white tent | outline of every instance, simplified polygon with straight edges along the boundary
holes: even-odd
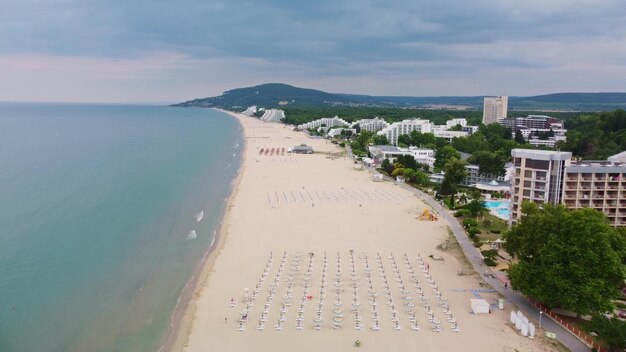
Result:
[[[482,299],[470,299],[471,307],[473,313],[476,314],[489,314],[490,312],[490,306],[488,302],[486,300]]]

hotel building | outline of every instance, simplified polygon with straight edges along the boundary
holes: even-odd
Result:
[[[275,109],[267,109],[261,117],[260,120],[268,122],[279,122],[286,117],[283,110]]]
[[[330,118],[322,118],[303,124],[297,126],[298,129],[303,130],[313,129],[317,129],[321,127],[329,127],[344,126],[346,127],[350,125],[347,121],[337,116]]]
[[[626,159],[625,152],[610,157],[605,161],[571,161],[572,154],[568,152],[545,151],[520,149],[512,149],[514,172],[512,183],[511,222],[514,223],[521,215],[521,202],[526,200],[538,203],[563,204],[567,207],[574,209],[588,207],[601,211],[606,215],[613,226],[626,226]]]
[[[514,171],[511,184],[511,222],[513,223],[521,217],[521,205],[523,201],[531,201],[537,203],[543,203],[556,204],[561,203],[561,199],[563,192],[563,182],[565,169],[571,162],[572,152],[549,151],[521,149],[513,149],[511,153],[513,160]]]
[[[390,124],[382,118],[376,117],[372,119],[361,119],[354,122],[349,127],[353,128],[357,125],[359,125],[360,129],[366,131],[373,132],[377,132],[389,126]]]
[[[497,123],[499,119],[506,118],[508,111],[508,96],[499,96],[495,97],[485,97],[484,99],[483,116],[482,123],[486,125],[493,123]]]
[[[413,131],[417,131],[421,133],[433,133],[432,129],[433,125],[429,120],[424,120],[419,118],[415,119],[404,120],[400,122],[395,122],[379,131],[377,134],[386,136],[386,137],[390,144],[397,145],[399,136],[409,134]]]
[[[579,208],[588,207],[604,212],[613,226],[626,226],[626,164],[619,161],[580,161],[566,168],[564,177],[565,181],[563,203],[569,208]]]

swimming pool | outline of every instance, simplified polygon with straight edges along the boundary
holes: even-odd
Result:
[[[485,205],[489,210],[492,214],[504,220],[510,220],[510,201],[506,200],[488,200],[490,201],[485,201]]]

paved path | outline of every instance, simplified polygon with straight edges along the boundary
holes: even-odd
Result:
[[[506,301],[515,305],[526,316],[537,325],[539,321],[539,312],[526,297],[509,289],[504,287],[504,283],[498,279],[488,266],[484,265],[481,255],[478,250],[469,239],[455,217],[446,210],[431,196],[425,193],[420,190],[402,183],[400,186],[412,192],[442,215],[449,224],[458,242],[466,256],[476,272],[480,275],[482,279],[502,295]],[[556,333],[557,339],[572,352],[588,352],[591,350],[567,330],[549,318],[544,316],[542,320],[541,328],[545,330]]]

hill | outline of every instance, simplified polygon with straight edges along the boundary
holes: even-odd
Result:
[[[190,106],[230,108],[237,107],[247,107],[253,105],[257,105],[265,107],[276,107],[280,106],[280,102],[287,102],[288,105],[311,106],[320,106],[332,104],[333,101],[342,100],[339,96],[321,91],[317,90],[294,87],[286,84],[274,83],[269,83],[251,87],[234,89],[225,92],[220,96],[197,99],[174,105],[177,106]]]
[[[239,109],[254,105],[271,108],[284,106],[307,107],[353,106],[404,108],[442,108],[461,107],[471,109],[481,110],[483,105],[483,96],[446,96],[432,97],[376,96],[329,93],[318,90],[301,88],[279,83],[270,83],[251,87],[234,89],[225,92],[220,96],[196,99],[173,105],[180,106],[215,107],[229,109]],[[529,111],[537,110],[592,111],[604,111],[626,108],[626,93],[557,93],[544,95],[525,97],[509,97],[509,109]]]

